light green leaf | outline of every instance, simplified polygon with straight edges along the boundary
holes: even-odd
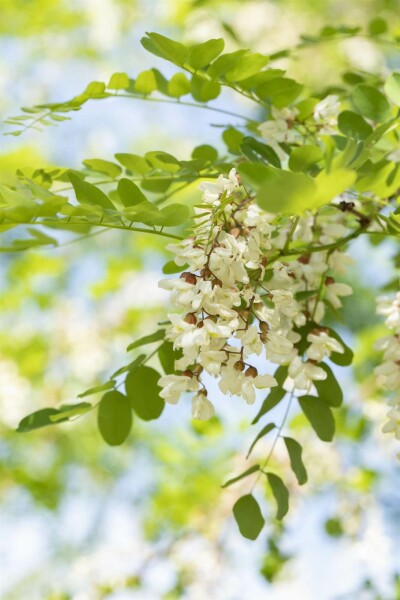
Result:
[[[132,413],[130,403],[128,398],[118,391],[114,390],[106,393],[101,400],[98,409],[98,427],[101,434],[106,443],[112,446],[121,445],[127,438],[130,432],[132,425]]]
[[[193,98],[199,102],[207,102],[214,99],[218,97],[220,93],[221,87],[218,83],[212,81],[208,81],[194,74],[191,81],[191,91]]]
[[[372,127],[366,122],[362,116],[350,110],[347,110],[340,113],[338,117],[338,127],[341,132],[346,136],[358,140],[365,140],[373,131]]]
[[[298,147],[293,149],[290,155],[289,162],[289,167],[292,171],[297,172],[305,172],[309,171],[311,167],[315,165],[323,159],[323,151],[318,146],[306,144],[306,145]]]
[[[192,153],[192,158],[202,160],[202,161],[214,163],[218,158],[218,151],[214,147],[210,145],[205,144],[196,147]]]
[[[279,158],[275,151],[269,146],[249,136],[244,137],[240,147],[243,153],[250,161],[261,162],[266,162],[278,168],[282,166]]]
[[[105,383],[91,388],[85,391],[78,395],[79,398],[85,397],[89,395],[91,395],[114,388],[115,384],[115,380],[110,380]]]
[[[393,72],[387,79],[385,83],[384,88],[385,92],[390,99],[398,106],[400,106],[400,72]]]
[[[391,111],[390,106],[385,96],[376,88],[365,84],[360,84],[354,88],[352,96],[352,102],[358,112],[365,117],[376,122],[383,122],[389,120],[391,117]]]
[[[225,44],[222,38],[216,39],[211,39],[203,43],[201,43],[193,47],[190,51],[188,62],[194,69],[201,69],[209,65],[214,59],[218,57],[223,50]]]
[[[111,77],[107,87],[114,90],[126,89],[128,88],[130,84],[129,79],[126,73],[114,73]]]
[[[281,521],[287,513],[289,509],[289,493],[287,488],[280,477],[272,473],[267,473],[267,479],[277,504],[277,511],[276,518]]]
[[[161,389],[158,384],[160,377],[159,373],[150,367],[144,366],[139,366],[138,368],[128,373],[125,383],[125,387],[127,395],[131,403],[133,409],[139,418],[146,421],[157,419],[163,411],[165,405],[164,400],[158,395]]]
[[[156,73],[154,69],[150,69],[142,72],[139,74],[135,81],[134,86],[135,91],[142,94],[147,95],[158,89],[158,85]]]
[[[230,153],[235,154],[241,154],[241,144],[244,138],[244,134],[238,130],[232,127],[230,127],[224,131],[222,135],[223,140],[227,147]]]
[[[356,179],[357,175],[355,172],[344,168],[336,168],[328,173],[325,171],[321,171],[313,180],[316,185],[315,193],[309,202],[307,208],[316,209],[328,203],[337,196],[352,186]]]
[[[160,225],[167,227],[177,226],[187,222],[190,216],[190,211],[188,207],[184,205],[175,203],[164,207],[161,211]]]
[[[141,43],[145,49],[152,53],[177,65],[181,66],[188,61],[189,50],[184,45],[159,34],[154,32],[146,32],[147,38],[145,37],[141,38]]]
[[[91,170],[108,175],[113,178],[117,177],[121,174],[122,170],[120,166],[112,162],[106,160],[98,159],[85,159],[83,162],[84,165]]]
[[[225,75],[229,71],[235,68],[235,66],[239,63],[240,59],[248,53],[248,50],[240,50],[230,53],[224,54],[216,59],[208,69],[208,73],[211,78],[217,79]]]
[[[302,91],[304,86],[289,78],[280,77],[276,77],[264,83],[256,88],[256,93],[259,98],[263,100],[269,99],[276,108],[282,108],[287,106],[295,100],[299,96]]]
[[[150,171],[151,167],[145,158],[138,155],[125,153],[119,153],[115,154],[115,158],[128,170],[141,175],[144,175]]]
[[[254,540],[257,538],[264,526],[265,522],[258,503],[256,500],[250,493],[241,497],[235,504],[233,508],[234,516],[242,536],[248,539]]]
[[[261,70],[269,61],[269,57],[259,54],[248,54],[238,57],[233,67],[226,71],[224,75],[226,80],[231,83],[238,82],[251,76],[261,71]]]
[[[299,485],[304,485],[307,481],[307,474],[302,458],[302,447],[297,441],[292,438],[288,437],[284,437],[284,441],[288,452],[292,469],[298,481]]]
[[[332,412],[328,405],[320,399],[309,395],[305,395],[298,398],[299,403],[302,410],[319,438],[323,441],[329,442],[333,439],[335,431],[335,424]]]
[[[172,96],[178,98],[187,94],[191,92],[191,84],[185,74],[181,73],[176,73],[171,79],[168,84],[168,93]]]

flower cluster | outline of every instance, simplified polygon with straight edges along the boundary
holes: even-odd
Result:
[[[162,280],[159,285],[170,292],[170,299],[175,311],[168,315],[170,323],[165,336],[182,355],[175,362],[176,374],[162,376],[158,384],[162,387],[161,395],[166,401],[175,404],[184,392],[195,392],[192,403],[192,416],[197,419],[207,419],[214,415],[214,405],[208,400],[204,374],[216,378],[222,393],[240,396],[249,404],[255,403],[257,389],[270,388],[277,385],[276,379],[267,372],[259,373],[253,363],[256,356],[262,356],[271,363],[288,367],[285,388],[300,392],[313,390],[313,381],[324,380],[328,375],[318,364],[334,352],[343,353],[343,347],[321,324],[327,305],[334,309],[341,307],[341,297],[352,293],[350,286],[337,282],[331,273],[343,273],[351,260],[336,248],[319,250],[319,246],[335,243],[348,233],[345,211],[336,210],[326,217],[317,218],[308,212],[301,218],[277,217],[260,209],[241,184],[233,168],[227,177],[220,175],[216,181],[202,184],[203,202],[196,208],[195,225],[192,236],[167,248],[175,254],[174,263],[187,269],[178,277]],[[292,241],[306,243],[313,241],[313,252],[286,255],[288,244]]]
[[[393,391],[396,395],[388,401],[390,408],[387,416],[389,420],[383,427],[383,432],[393,432],[396,438],[400,440],[400,397],[399,393],[400,387],[400,290],[396,295],[394,299],[387,297],[378,298],[378,304],[377,313],[386,316],[385,324],[394,334],[383,337],[376,342],[375,348],[383,353],[383,362],[375,370],[378,385],[382,386],[386,390]]]

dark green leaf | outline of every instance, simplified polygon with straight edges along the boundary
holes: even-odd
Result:
[[[242,536],[248,539],[255,540],[263,528],[265,523],[265,521],[263,517],[258,503],[250,493],[241,497],[235,504],[233,508],[234,516]]]
[[[160,347],[158,351],[158,355],[160,362],[165,374],[171,374],[175,373],[175,361],[182,357],[182,350],[174,350],[172,342],[165,341]]]
[[[188,61],[191,66],[195,69],[200,69],[205,67],[209,65],[214,59],[218,57],[223,50],[225,44],[222,38],[216,39],[211,39],[203,43],[197,45],[192,48],[189,55]]]
[[[277,381],[278,385],[272,388],[268,395],[265,399],[261,407],[259,412],[256,416],[252,422],[252,424],[256,424],[262,416],[268,412],[276,406],[284,397],[286,393],[282,386],[287,377],[288,370],[288,366],[279,366],[274,373],[274,377]]]
[[[199,159],[208,162],[214,163],[218,158],[218,151],[214,147],[210,145],[205,144],[196,147],[192,153],[192,159]]]
[[[349,348],[338,334],[332,329],[328,327],[328,335],[336,339],[342,345],[344,349],[344,353],[333,352],[330,356],[330,360],[336,364],[340,366],[346,366],[350,365],[353,361],[354,356],[353,351]]]
[[[270,163],[273,166],[279,168],[281,167],[281,163],[279,158],[275,151],[269,146],[251,137],[245,137],[241,144],[241,149],[244,155],[251,161],[257,161]]]
[[[252,443],[247,454],[246,459],[248,458],[256,444],[260,439],[266,435],[276,427],[277,426],[273,423],[269,423],[261,430]]]
[[[239,475],[226,481],[226,482],[220,487],[225,488],[250,475],[260,470],[260,468],[258,464],[256,464],[246,470]]]
[[[152,334],[143,337],[130,344],[127,348],[127,351],[130,351],[138,347],[159,341],[163,339],[164,339],[165,334],[165,330],[164,329],[156,331]]]
[[[16,431],[19,432],[26,432],[46,426],[53,425],[65,421],[67,421],[72,417],[86,412],[92,408],[91,404],[84,402],[82,403],[61,405],[58,409],[54,408],[45,408],[35,412],[27,416],[21,420]]]
[[[244,134],[238,130],[232,127],[230,127],[223,132],[222,137],[230,153],[235,154],[241,154],[241,144],[244,138]]]
[[[378,17],[374,19],[368,24],[368,31],[371,35],[375,36],[376,35],[380,35],[387,32],[388,30],[388,25],[386,21],[382,18]]]
[[[161,389],[158,385],[158,380],[161,378],[158,372],[151,368],[146,366],[139,366],[138,368],[128,373],[125,383],[125,388],[133,409],[140,418],[146,421],[156,419],[160,416],[163,411],[165,405],[164,400],[158,395]]]
[[[287,448],[290,460],[292,470],[295,474],[298,481],[299,485],[304,485],[307,481],[307,473],[304,465],[302,459],[302,447],[297,441],[292,438],[288,437],[284,437],[284,441]]]
[[[317,390],[319,398],[325,402],[330,406],[335,407],[340,407],[343,401],[343,394],[342,390],[329,366],[323,363],[319,363],[318,367],[322,368],[327,374],[327,379],[319,381],[315,381],[314,384]]]
[[[322,400],[312,396],[306,395],[298,398],[299,403],[302,410],[316,433],[321,440],[327,442],[332,441],[335,431],[335,424],[332,412],[328,405]]]
[[[132,426],[132,413],[130,403],[128,398],[118,391],[114,390],[106,393],[101,400],[98,409],[98,427],[101,434],[106,443],[112,446],[120,445],[125,441],[129,434]]]
[[[277,505],[277,511],[276,518],[281,521],[287,513],[289,509],[289,493],[287,488],[280,477],[272,473],[267,473],[267,478],[273,494],[275,498]]]
[[[347,110],[340,113],[338,117],[338,127],[341,132],[348,137],[353,138],[359,140],[365,140],[373,131],[372,127],[366,122],[362,116],[352,111]]]
[[[187,268],[188,264],[181,266],[178,265],[172,260],[164,264],[162,271],[165,274],[172,274],[179,273],[183,271]]]

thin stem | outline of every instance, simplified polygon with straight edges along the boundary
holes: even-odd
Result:
[[[294,395],[292,391],[282,420],[272,445],[270,451],[267,456],[259,471],[255,480],[251,488],[251,492],[253,491],[260,478],[262,474],[265,474],[264,470],[267,466],[272,456],[278,440],[281,435],[282,430],[286,422],[291,406]]]
[[[180,236],[150,229],[147,229],[139,227],[133,227],[113,224],[105,223],[76,222],[72,221],[48,221],[26,222],[22,222],[20,221],[14,225],[35,225],[53,227],[61,224],[63,227],[69,225],[73,226],[80,225],[89,225],[93,227],[101,227],[124,230],[125,231],[132,231],[142,233],[148,233],[172,239],[180,240],[185,239]]]
[[[285,253],[289,250],[289,246],[295,231],[300,219],[300,216],[298,216],[293,219],[292,225],[290,230],[284,247],[283,250]]]

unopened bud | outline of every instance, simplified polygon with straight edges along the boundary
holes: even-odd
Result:
[[[191,378],[193,377],[193,372],[188,369],[184,371],[180,374],[183,376]]]
[[[257,369],[255,367],[251,366],[249,366],[245,372],[245,376],[248,377],[254,378],[257,377],[258,373]]]
[[[335,283],[335,279],[333,277],[329,276],[328,275],[325,279],[325,283],[326,285],[330,285]]]
[[[268,333],[266,332],[262,332],[260,335],[260,340],[264,343],[266,343],[268,340]]]
[[[240,361],[235,362],[234,367],[235,370],[239,371],[243,371],[245,369],[245,365],[243,361],[239,360]]]
[[[184,321],[189,324],[194,325],[197,323],[197,319],[194,313],[189,313],[185,316]]]
[[[310,255],[308,254],[303,254],[305,255],[301,255],[298,259],[298,263],[299,262],[302,264],[308,264],[310,260]]]
[[[181,274],[180,278],[182,278],[188,283],[194,285],[197,283],[197,276],[189,272],[185,272]]]
[[[212,274],[209,268],[205,267],[205,268],[201,270],[201,276],[205,279],[209,279],[212,275]]]
[[[265,333],[269,331],[270,328],[269,327],[268,323],[263,321],[260,321],[259,325],[261,332]]]

